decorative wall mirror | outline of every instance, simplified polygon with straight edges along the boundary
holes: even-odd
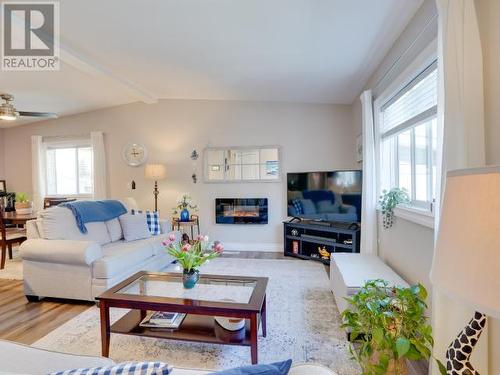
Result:
[[[281,171],[280,148],[277,146],[260,146],[258,147],[230,147],[210,148],[204,149],[204,176],[206,182],[275,182],[281,180]]]

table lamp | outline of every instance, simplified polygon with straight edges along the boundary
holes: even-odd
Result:
[[[158,210],[157,206],[157,202],[159,193],[158,188],[158,181],[165,179],[166,175],[166,167],[162,164],[147,164],[145,167],[145,176],[146,178],[154,181],[154,188],[153,195],[154,193],[155,211]]]
[[[447,373],[469,374],[477,374],[469,360],[472,352],[486,324],[486,316],[500,318],[500,279],[497,275],[500,271],[500,166],[452,171],[448,173],[443,201],[440,223],[431,273],[431,280],[435,288],[457,301],[473,308],[477,311],[467,325],[452,342],[446,351]]]

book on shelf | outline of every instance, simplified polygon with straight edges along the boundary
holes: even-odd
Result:
[[[182,323],[187,314],[180,313],[158,312],[154,311],[147,314],[145,318],[141,321],[140,326],[142,327],[154,329],[177,329]]]

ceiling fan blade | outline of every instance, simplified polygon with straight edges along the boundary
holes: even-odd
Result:
[[[52,118],[56,118],[59,116],[55,113],[45,112],[35,112],[23,111],[19,111],[19,115],[21,116],[28,117],[37,117]]]

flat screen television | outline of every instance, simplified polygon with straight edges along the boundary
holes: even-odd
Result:
[[[318,220],[348,222],[361,222],[362,170],[338,170],[334,171],[287,173],[287,200],[288,216]]]

